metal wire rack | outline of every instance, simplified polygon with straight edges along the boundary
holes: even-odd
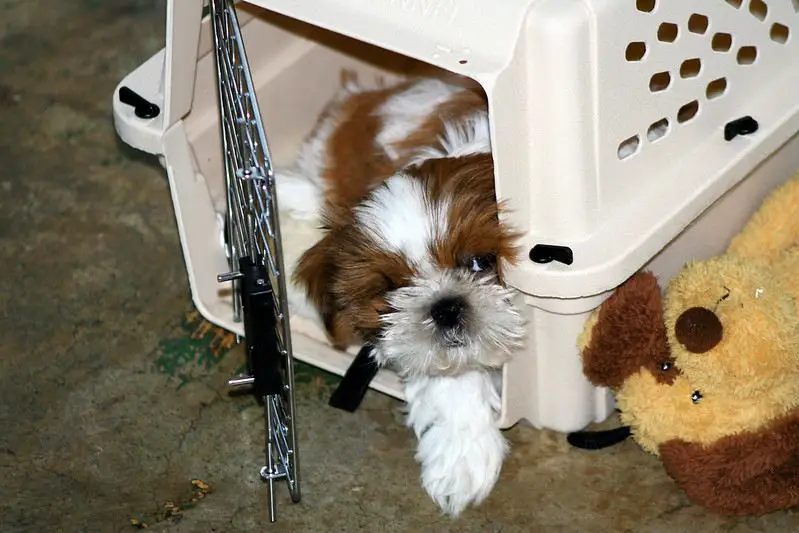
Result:
[[[274,482],[285,478],[292,501],[300,501],[299,463],[295,425],[293,359],[280,231],[271,158],[233,0],[210,0],[210,13],[215,55],[226,190],[226,243],[231,272],[218,276],[219,282],[233,282],[234,319],[244,323],[248,375],[231,379],[229,383],[232,387],[252,387],[264,404],[266,432],[266,465],[260,469],[261,478],[267,484],[270,521],[276,521]]]

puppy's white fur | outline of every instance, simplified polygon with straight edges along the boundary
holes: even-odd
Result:
[[[453,376],[433,376],[408,372],[403,380],[409,412],[407,422],[418,438],[416,458],[422,467],[421,479],[423,487],[445,513],[456,517],[470,504],[478,504],[489,494],[497,480],[508,446],[496,424],[500,404],[498,370],[474,365],[472,370]],[[418,185],[400,174],[387,180],[385,186],[355,212],[359,222],[386,248],[402,252],[405,257],[423,267],[429,262],[427,243],[437,232],[447,232],[447,205],[430,206]],[[281,211],[296,219],[318,222],[324,191],[325,148],[328,137],[335,128],[337,117],[334,111],[321,122],[303,144],[292,167],[276,171],[276,185]],[[404,92],[390,99],[379,111],[385,125],[375,140],[391,158],[398,157],[391,145],[416,129],[439,104],[463,88],[433,79],[420,81]],[[416,165],[429,158],[491,152],[487,114],[481,111],[461,122],[447,124],[441,148],[433,148],[419,151],[413,161]],[[485,310],[492,314],[509,312],[507,327],[487,332],[487,342],[469,347],[481,353],[492,350],[509,351],[520,342],[521,318],[509,308]],[[290,305],[296,310],[309,311],[314,307],[304,300],[303,290],[290,285]],[[377,354],[378,361],[401,357],[395,348],[403,343],[398,336],[392,344],[395,351]],[[350,82],[334,98],[340,100],[362,89]],[[293,270],[297,257],[283,257],[287,268]],[[288,233],[287,221],[281,221],[284,235]]]
[[[362,204],[355,209],[355,216],[361,228],[367,232],[375,243],[383,249],[401,254],[409,262],[421,268],[429,267],[431,260],[428,244],[447,232],[447,204],[433,205],[426,194],[425,187],[420,181],[400,173],[389,178]]]
[[[456,376],[417,377],[407,382],[405,390],[409,408],[407,422],[419,440],[415,459],[422,465],[422,486],[444,512],[457,517],[468,505],[481,503],[495,485],[508,449],[507,442],[495,424],[495,418],[501,407],[496,381],[497,372],[471,371]]]
[[[427,116],[431,114],[437,106],[445,101],[462,88],[446,83],[439,79],[423,79],[403,92],[401,97],[389,99],[380,109],[378,113],[385,125],[377,136],[376,141],[393,160],[398,156],[393,146],[397,142],[403,139],[420,126]]]

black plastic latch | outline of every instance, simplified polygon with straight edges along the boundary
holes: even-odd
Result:
[[[739,135],[748,135],[757,131],[759,127],[758,122],[752,117],[747,115],[729,122],[725,125],[724,132],[724,137],[726,141],[730,141]]]
[[[549,263],[555,261],[568,265],[573,264],[573,252],[569,247],[565,246],[545,244],[537,244],[529,251],[529,256],[532,261],[536,263],[543,264]]]
[[[138,118],[145,119],[151,119],[157,117],[160,113],[160,108],[155,104],[147,100],[126,86],[122,86],[119,90],[119,98],[121,102],[134,108],[134,113]]]
[[[276,298],[266,269],[260,257],[255,262],[248,256],[239,259],[241,278],[241,292],[248,367],[249,374],[254,377],[254,388],[259,398],[284,392],[284,380],[286,355],[279,340],[277,316],[275,305]]]

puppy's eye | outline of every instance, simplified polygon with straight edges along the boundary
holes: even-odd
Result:
[[[489,271],[494,269],[496,265],[496,255],[492,254],[486,254],[477,256],[471,257],[468,263],[468,266],[472,272],[476,273]]]
[[[701,400],[703,396],[701,392],[697,390],[692,393],[691,398],[691,399],[694,404],[698,404]]]

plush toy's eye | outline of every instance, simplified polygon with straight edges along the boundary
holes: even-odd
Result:
[[[698,404],[699,402],[703,397],[703,396],[699,390],[692,392],[691,399],[694,404]]]
[[[487,254],[469,258],[467,265],[472,272],[478,273],[493,270],[496,265],[496,254]]]
[[[671,362],[662,362],[660,365],[660,367],[661,371],[665,372],[670,370],[672,367],[673,366]]]
[[[716,301],[716,306],[713,310],[717,309],[720,304],[729,298],[731,294],[731,290],[727,287],[723,285],[724,292],[720,298]]]

